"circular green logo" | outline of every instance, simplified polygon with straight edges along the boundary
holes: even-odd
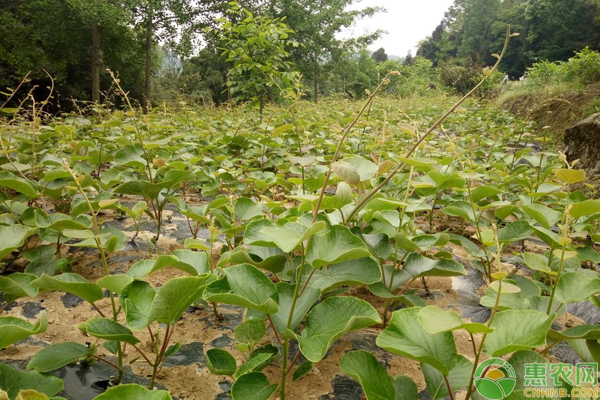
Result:
[[[507,362],[500,358],[491,358],[479,364],[475,372],[474,383],[477,391],[484,397],[490,400],[501,400],[505,398],[514,390],[516,383],[516,375],[513,367]]]

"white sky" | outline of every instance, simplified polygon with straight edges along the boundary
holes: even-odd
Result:
[[[355,37],[366,31],[374,31],[378,28],[389,32],[369,47],[373,51],[381,47],[385,49],[387,54],[404,57],[410,49],[414,56],[419,41],[430,35],[443,18],[445,12],[452,4],[454,0],[363,0],[352,7],[359,8],[373,6],[380,6],[387,9],[387,13],[380,13],[373,17],[359,21],[347,34]]]

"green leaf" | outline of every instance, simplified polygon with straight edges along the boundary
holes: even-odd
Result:
[[[164,182],[156,184],[145,181],[139,180],[134,180],[122,184],[113,189],[113,194],[123,194],[141,196],[148,200],[152,200],[157,198],[162,190],[166,188],[166,184]]]
[[[277,136],[283,133],[289,132],[293,131],[294,127],[294,125],[290,124],[286,124],[281,126],[273,130],[273,135]]]
[[[33,390],[51,396],[63,390],[64,385],[62,380],[53,376],[47,375],[32,371],[30,372],[22,372],[5,364],[0,363],[0,388],[8,393],[9,398],[15,398],[21,390]]]
[[[134,345],[140,342],[133,334],[131,330],[112,320],[106,318],[102,318],[94,318],[85,322],[80,324],[78,327],[81,331],[98,338],[111,341],[123,342]]]
[[[360,177],[360,181],[365,181],[369,180],[375,176],[379,169],[377,165],[370,161],[362,157],[358,156],[353,156],[351,157],[347,157],[342,161],[352,165],[358,173]]]
[[[515,221],[503,228],[498,231],[498,241],[501,243],[510,243],[522,240],[527,238],[534,232],[530,225],[527,221]]]
[[[406,260],[402,273],[407,275],[414,279],[415,278],[431,276],[458,276],[465,275],[466,273],[463,265],[453,260],[441,259],[443,260],[434,260],[417,253],[411,253]]]
[[[218,375],[223,375],[232,376],[235,372],[237,368],[237,364],[235,359],[228,351],[221,349],[215,348],[207,351],[206,356],[206,361],[207,367],[213,374]]]
[[[185,310],[193,303],[201,297],[206,285],[210,279],[208,274],[198,277],[180,277],[171,279],[158,289],[150,310],[149,321],[151,322],[156,321],[170,325],[174,325],[179,319]]]
[[[507,310],[496,314],[492,322],[491,326],[495,331],[488,335],[484,344],[484,351],[489,355],[493,357],[501,356],[508,353],[521,350],[525,350],[544,345],[545,341],[546,335],[555,317],[554,315],[549,317],[541,312],[530,310]]]
[[[362,240],[351,232],[347,227],[339,225],[334,225],[326,234],[314,236],[306,252],[306,261],[315,268],[319,268],[326,265],[335,264],[359,258],[369,257],[370,253],[367,247]]]
[[[443,209],[443,212],[450,216],[460,217],[470,222],[474,222],[475,218],[474,215],[473,210],[470,204],[465,202],[460,201],[456,201],[451,203]]]
[[[478,323],[467,323],[463,322],[460,316],[452,311],[447,311],[443,310],[437,306],[427,306],[420,310],[417,315],[420,325],[428,332],[432,334],[451,331],[460,329],[464,329],[471,333],[490,333],[494,330],[486,326],[486,325]]]
[[[306,375],[311,371],[314,364],[308,360],[303,362],[300,366],[298,366],[294,372],[293,377],[293,381],[296,381],[300,379]]]
[[[495,196],[502,192],[501,190],[495,187],[482,185],[477,187],[471,191],[472,198],[474,203],[479,203],[483,199]]]
[[[144,278],[161,269],[169,267],[177,269],[187,273],[193,276],[197,276],[205,274],[209,272],[208,257],[205,252],[196,252],[191,250],[177,249],[170,255],[164,255],[158,256],[156,260],[142,260],[137,262],[131,266],[127,274],[133,278],[138,279]]]
[[[119,150],[115,154],[115,162],[120,165],[138,168],[144,168],[147,166],[147,162],[143,157],[142,159],[143,151],[141,145],[137,144],[133,145],[131,144],[125,146]]]
[[[381,322],[379,315],[375,309],[367,302],[353,297],[330,297],[317,305],[310,311],[306,318],[306,327],[299,336],[294,334],[299,343],[300,349],[306,358],[312,362],[318,362],[323,358],[331,345],[345,333],[374,325]]]
[[[259,204],[255,203],[251,198],[242,197],[237,199],[234,208],[234,215],[241,220],[246,221],[250,220],[258,216],[262,216],[262,209]]]
[[[337,187],[336,192],[334,196],[324,196],[321,205],[321,209],[325,210],[336,209],[340,209],[347,205],[352,203],[354,199],[353,193],[351,188],[348,184],[344,182],[340,182]],[[315,195],[314,206],[318,200],[318,199]]]
[[[278,293],[275,284],[264,274],[252,265],[246,264],[242,264],[228,268],[224,270],[225,276],[218,280],[213,282],[207,286],[204,292],[203,298],[207,301],[236,305],[254,309],[269,314],[277,313],[278,307]]]
[[[309,285],[320,290],[324,293],[341,286],[352,285],[371,285],[381,280],[381,270],[377,261],[372,258],[361,258],[332,265],[329,267],[316,270]]]
[[[102,289],[96,284],[91,283],[79,275],[72,273],[66,273],[53,277],[44,274],[39,278],[32,282],[32,286],[37,287],[42,291],[61,291],[69,293],[79,297],[91,303],[93,303],[104,298]]]
[[[447,332],[432,334],[428,332],[419,324],[417,316],[421,308],[413,307],[393,312],[389,327],[381,332],[376,341],[377,345],[384,349],[420,362],[428,364],[440,371],[442,374],[447,375],[455,367],[457,360],[457,352],[453,336],[451,332]]]
[[[596,340],[600,340],[600,325],[579,325],[567,329],[561,332],[555,331],[551,329],[548,333],[548,338],[554,341],[571,340],[575,339]]]
[[[323,221],[319,221],[307,228],[304,226],[297,223],[289,223],[282,226],[267,227],[262,229],[261,233],[268,237],[270,241],[280,248],[283,252],[288,253],[295,249],[303,242],[325,228],[327,224]]]
[[[257,372],[252,372],[243,375],[236,380],[232,387],[231,392],[233,400],[268,400],[276,390],[278,386],[277,384],[270,385],[267,377],[263,373]]]
[[[132,400],[172,400],[172,399],[168,392],[163,390],[149,390],[141,386],[134,384],[122,384],[120,385],[109,389],[104,393],[95,398],[94,400],[125,400],[123,399]]]
[[[436,369],[427,364],[422,363],[421,366],[429,395],[431,396],[432,400],[437,400],[448,397],[449,394],[445,380],[443,375]],[[459,355],[455,367],[448,373],[448,380],[450,384],[450,387],[453,392],[460,390],[468,386],[473,369],[473,363],[464,357]]]
[[[556,275],[556,273],[552,271],[548,265],[548,259],[542,255],[537,254],[533,253],[523,253],[523,257],[526,263],[527,267],[531,269],[549,274]]]
[[[48,324],[47,321],[47,316],[45,311],[41,311],[39,321],[34,325],[27,321],[19,318],[10,316],[0,317],[0,349],[3,349],[10,345],[20,341],[30,336],[46,332]]]
[[[419,396],[418,390],[416,385],[414,381],[409,377],[400,375],[396,377],[393,383],[395,390],[396,395],[395,400],[418,400]]]
[[[125,312],[127,325],[131,330],[138,331],[146,328],[149,323],[151,323],[150,316],[153,301],[156,295],[156,291],[146,282],[142,281],[134,281],[123,289],[119,297],[119,301],[121,306]]]
[[[122,274],[112,275],[103,277],[97,280],[97,284],[99,287],[108,289],[110,292],[115,293],[120,295],[123,289],[131,283],[134,279],[128,275]]]
[[[92,227],[92,218],[86,215],[81,215],[74,218],[68,215],[57,213],[45,217],[40,211],[36,210],[35,215],[35,223],[40,228],[55,230],[61,232],[67,230],[84,230]]]
[[[264,337],[266,330],[265,325],[263,320],[257,319],[249,319],[240,324],[234,328],[234,336],[237,341],[241,343],[255,343],[259,341]]]
[[[22,225],[12,225],[8,226],[0,226],[0,259],[3,258],[25,244],[25,240],[37,232],[38,228],[27,227]]]
[[[558,301],[564,304],[576,302],[581,302],[586,300],[590,297],[600,292],[600,279],[596,278],[592,278],[588,275],[582,272],[569,272],[561,275],[558,284],[557,284],[555,296]]]
[[[34,274],[14,273],[8,276],[0,276],[0,290],[3,294],[3,298],[6,303],[10,303],[20,298],[27,297],[35,297],[38,293],[38,288],[31,285],[31,282],[38,278]]]
[[[557,223],[562,217],[562,213],[551,209],[549,207],[539,204],[530,204],[528,205],[520,205],[521,209],[531,218],[540,224],[543,228],[549,229]]]
[[[68,342],[63,343],[53,344],[37,352],[31,359],[27,365],[27,370],[34,370],[38,372],[47,372],[55,370],[79,360],[87,358],[94,352],[93,348],[78,343]]]
[[[586,179],[586,175],[584,170],[564,169],[555,169],[553,172],[558,179],[568,184],[572,184],[584,181]]]
[[[354,167],[354,166],[344,161],[339,161],[334,163],[331,167],[333,172],[337,175],[339,179],[351,185],[356,185],[361,182],[361,178],[359,173]]]
[[[579,218],[583,216],[600,213],[600,200],[585,200],[585,201],[573,204],[571,205],[570,215],[574,218]]]
[[[367,400],[393,400],[396,395],[392,380],[388,374],[384,366],[382,366],[372,354],[366,351],[360,350],[346,353],[341,360],[339,366],[342,371],[349,375],[361,385]]]
[[[8,172],[0,172],[0,187],[4,187],[12,189],[16,191],[25,195],[30,198],[38,198],[39,194],[35,188],[30,181],[18,177]]]
[[[293,298],[295,285],[284,282],[281,282],[276,285],[279,295],[279,307],[277,312],[271,315],[272,318],[277,330],[282,333],[286,330],[292,302]],[[302,294],[303,295],[297,297],[290,328],[294,332],[304,318],[313,305],[319,298],[321,293],[318,289],[308,286]]]

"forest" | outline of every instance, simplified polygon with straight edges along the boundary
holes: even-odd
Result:
[[[387,35],[380,17],[390,11],[375,1],[335,0],[192,0],[0,0],[0,400],[448,400],[600,399],[600,72],[600,2],[596,0],[454,0],[440,21],[430,20],[432,31],[401,56],[378,44]],[[368,30],[351,31],[361,22]],[[412,16],[398,15],[399,25]]]

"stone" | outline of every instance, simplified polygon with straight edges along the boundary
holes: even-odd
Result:
[[[576,168],[584,169],[588,175],[600,175],[600,112],[585,118],[566,130],[564,135],[565,153],[569,162],[579,159],[580,161]]]

